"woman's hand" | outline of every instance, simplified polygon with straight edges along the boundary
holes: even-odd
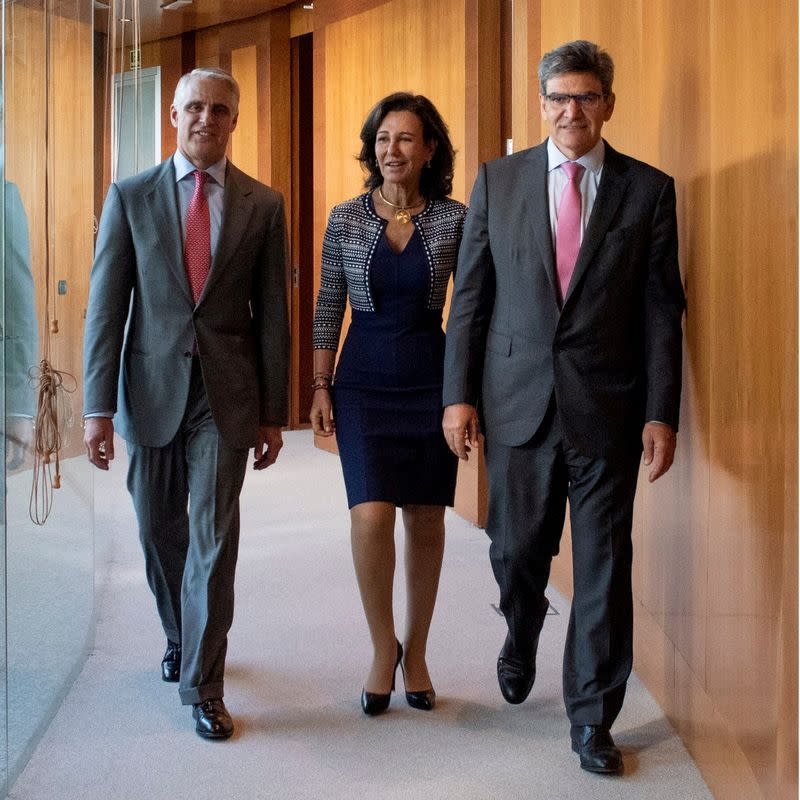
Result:
[[[330,392],[328,388],[315,388],[312,406],[310,412],[310,419],[314,433],[323,436],[332,436],[335,431],[335,426],[332,415],[332,406]]]

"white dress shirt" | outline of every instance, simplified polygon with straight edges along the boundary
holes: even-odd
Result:
[[[605,150],[604,142],[601,138],[592,149],[574,161],[585,168],[579,184],[582,200],[581,229],[582,238],[593,208],[603,169]],[[548,194],[552,241],[555,247],[558,210],[564,188],[569,180],[564,170],[560,170],[560,165],[570,160],[556,146],[550,137],[547,142],[548,160]]]
[[[211,235],[211,256],[213,261],[219,236],[222,216],[225,179],[227,159],[224,155],[221,160],[212,165],[205,170],[209,175],[211,179],[205,183],[205,192],[209,207]],[[179,210],[179,216],[181,227],[181,241],[185,241],[186,218],[195,186],[193,171],[198,168],[178,149],[173,156],[173,161],[178,192]]]

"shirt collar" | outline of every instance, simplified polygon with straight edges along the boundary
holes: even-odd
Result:
[[[179,182],[197,168],[178,148],[173,157],[173,162],[175,170],[176,183]],[[219,161],[209,167],[205,170],[219,185],[224,187],[227,161],[227,157],[223,156]]]
[[[604,141],[601,137],[594,147],[575,161],[582,165],[587,170],[598,174],[602,169],[604,161],[605,149]],[[548,173],[561,166],[561,164],[570,160],[560,151],[551,138],[548,138],[547,146],[548,160]]]

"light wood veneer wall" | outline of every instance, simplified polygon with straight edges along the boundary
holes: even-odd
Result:
[[[92,59],[92,33],[91,8],[78,0],[60,3],[49,19],[50,73],[46,74],[45,2],[29,0],[11,5],[4,10],[6,46],[4,97],[5,154],[5,179],[17,185],[28,220],[31,270],[34,279],[41,358],[45,343],[46,244],[49,235],[50,258],[50,316],[58,322],[58,333],[50,335],[50,360],[52,367],[71,374],[77,381],[77,391],[68,397],[74,414],[71,426],[61,419],[66,446],[60,457],[83,452],[80,422],[82,407],[82,352],[83,320],[93,248]],[[45,216],[45,183],[48,172],[50,189],[49,220]],[[66,281],[66,294],[57,294],[57,281]],[[49,78],[49,116],[46,107],[46,86]]]
[[[603,134],[616,148],[662,168],[676,178],[682,266],[687,293],[682,420],[676,464],[667,476],[651,487],[641,479],[634,529],[634,590],[636,606],[636,668],[681,734],[717,798],[797,797],[797,4],[780,0],[756,6],[743,0],[605,0],[591,5],[574,0],[515,0],[513,122],[516,149],[541,141],[535,68],[539,55],[564,41],[588,37],[606,47],[615,59],[617,107]],[[568,534],[553,574],[559,586],[571,592]]]

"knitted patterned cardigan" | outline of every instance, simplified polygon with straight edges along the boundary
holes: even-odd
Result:
[[[323,242],[321,281],[313,327],[313,349],[337,349],[348,295],[352,310],[375,312],[370,283],[370,269],[373,255],[386,223],[374,211],[367,193],[335,206],[330,214]],[[430,270],[430,285],[427,303],[427,310],[441,310],[444,305],[449,277],[454,270],[467,209],[459,202],[447,198],[432,201],[412,220],[421,235]]]

